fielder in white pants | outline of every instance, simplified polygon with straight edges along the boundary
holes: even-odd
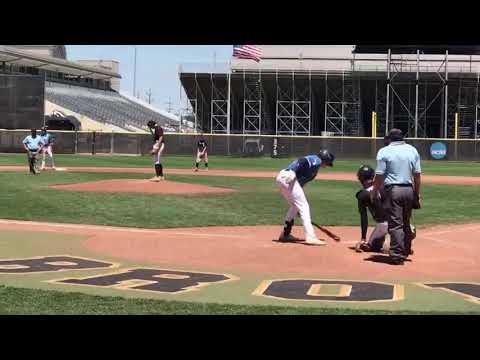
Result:
[[[52,146],[50,145],[42,148],[42,156],[43,154],[42,160],[41,169],[44,170],[46,162],[46,155],[48,155],[50,159],[52,169],[55,169],[54,159],[53,157]]]
[[[316,237],[311,221],[310,208],[303,189],[306,184],[315,178],[320,167],[333,166],[334,155],[326,150],[322,150],[318,155],[308,155],[293,162],[285,169],[280,171],[276,179],[277,186],[285,199],[287,200],[289,207],[285,220],[285,226],[278,240],[281,242],[286,242],[299,241],[291,235],[291,230],[293,226],[295,216],[299,214],[304,226],[305,238],[305,243],[313,245],[325,245],[326,243]]]
[[[41,170],[45,170],[46,155],[48,155],[50,159],[52,169],[55,170],[55,168],[53,156],[52,145],[54,140],[52,135],[51,134],[47,132],[47,128],[45,125],[43,128],[42,126],[40,137],[41,137],[44,144],[44,146],[41,151],[42,155],[42,159]]]

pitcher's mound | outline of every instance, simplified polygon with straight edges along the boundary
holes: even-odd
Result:
[[[96,192],[113,192],[136,193],[179,194],[192,194],[215,193],[224,193],[235,192],[235,190],[227,188],[214,187],[203,185],[168,181],[152,182],[148,180],[128,179],[116,179],[112,180],[107,180],[79,183],[74,184],[58,185],[51,186],[51,188],[62,190]]]

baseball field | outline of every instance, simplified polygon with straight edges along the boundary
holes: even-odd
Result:
[[[210,171],[192,172],[193,157],[165,155],[163,162],[166,181],[153,183],[146,180],[153,176],[151,157],[55,155],[58,171],[46,170],[35,176],[29,175],[25,154],[2,154],[0,161],[0,314],[431,314],[480,314],[480,196],[480,165],[473,162],[423,161],[422,209],[414,212],[413,221],[418,230],[413,246],[415,253],[404,266],[390,266],[381,254],[357,253],[350,248],[360,239],[359,218],[355,194],[359,187],[354,175],[362,163],[375,165],[373,160],[337,160],[333,169],[320,169],[317,179],[305,187],[313,219],[342,238],[336,243],[317,229],[317,235],[328,242],[327,246],[318,247],[297,243],[279,243],[275,241],[282,228],[287,205],[275,186],[274,175],[294,159],[248,158],[209,156]],[[293,233],[302,236],[301,226],[295,226]]]

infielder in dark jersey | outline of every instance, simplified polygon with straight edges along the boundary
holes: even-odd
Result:
[[[151,119],[147,124],[147,125],[153,137],[153,147],[151,153],[154,158],[155,176],[150,180],[157,182],[164,179],[163,171],[163,167],[161,163],[161,156],[163,152],[165,146],[164,139],[164,132],[161,126]]]
[[[203,158],[205,165],[205,170],[208,171],[208,147],[206,142],[202,136],[199,141],[197,143],[197,153],[195,167],[194,171],[198,171],[199,169],[199,164]]]

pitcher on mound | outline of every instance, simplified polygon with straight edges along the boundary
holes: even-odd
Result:
[[[147,124],[147,125],[153,137],[153,146],[151,152],[153,156],[154,160],[155,175],[150,181],[158,182],[164,179],[163,171],[163,167],[161,163],[161,156],[163,152],[165,146],[164,141],[164,132],[161,126],[151,119]]]

